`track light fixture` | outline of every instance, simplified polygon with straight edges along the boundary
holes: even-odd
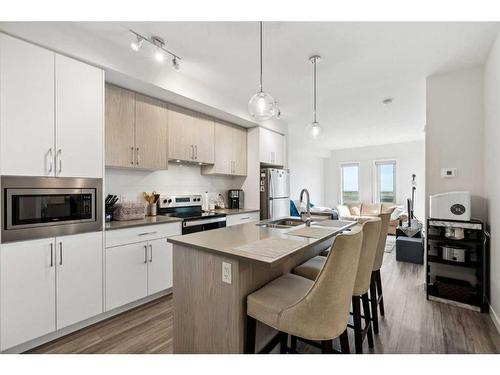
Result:
[[[144,41],[152,45],[155,49],[154,56],[155,60],[161,63],[165,60],[166,53],[172,57],[172,66],[176,71],[180,71],[180,62],[181,58],[172,52],[165,48],[165,42],[162,38],[157,36],[153,36],[149,38],[140,34],[133,30],[129,29],[130,32],[136,36],[136,40],[132,41],[130,45],[132,50],[138,52],[141,48],[144,42]]]
[[[144,39],[138,36],[136,36],[136,40],[132,41],[130,45],[132,49],[132,50],[136,51],[136,52],[140,50],[143,44]]]

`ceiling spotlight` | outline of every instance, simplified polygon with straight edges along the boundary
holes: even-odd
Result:
[[[130,46],[132,49],[132,50],[136,51],[136,52],[140,50],[144,41],[144,39],[139,36],[138,35],[136,40],[131,42],[130,45]]]
[[[177,58],[178,57],[174,57],[172,60],[172,65],[175,71],[179,71],[180,69],[180,64]]]
[[[162,51],[163,50],[158,49],[155,53],[154,56],[155,60],[161,63],[162,62],[164,61],[164,55]]]

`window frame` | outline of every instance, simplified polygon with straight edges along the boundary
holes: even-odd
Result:
[[[353,161],[349,162],[340,162],[339,165],[339,171],[340,179],[339,177],[340,185],[340,198],[339,200],[342,205],[349,203],[357,202],[361,201],[360,180],[360,162],[356,161]],[[343,180],[343,168],[345,167],[349,167],[352,166],[356,166],[357,168],[357,174],[358,196],[358,201],[344,201]]]
[[[373,203],[390,203],[397,204],[398,180],[398,166],[399,164],[397,159],[382,159],[378,160],[373,160],[374,175],[373,182],[374,180],[373,195]],[[394,201],[390,202],[382,202],[380,197],[379,170],[378,165],[388,165],[392,163],[394,172],[393,175]]]

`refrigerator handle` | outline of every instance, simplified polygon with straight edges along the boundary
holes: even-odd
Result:
[[[268,173],[269,177],[269,190],[268,197],[274,197],[274,189],[272,177],[272,173],[269,169]],[[273,200],[271,199],[268,200],[270,207],[270,219],[274,219],[273,214]]]

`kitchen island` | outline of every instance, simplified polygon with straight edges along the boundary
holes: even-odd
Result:
[[[335,235],[355,224],[353,222],[327,220],[307,228],[303,225],[291,227],[274,227],[260,226],[253,223],[239,225],[186,235],[171,237],[167,240],[173,244],[173,267],[174,353],[243,353],[246,316],[246,296],[282,274],[289,272],[296,266],[317,255],[332,245]],[[257,349],[265,344],[275,333],[268,327],[257,326]]]

